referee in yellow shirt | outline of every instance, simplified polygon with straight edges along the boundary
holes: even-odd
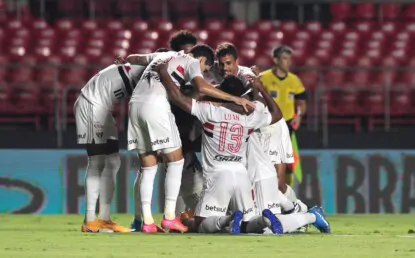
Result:
[[[260,74],[263,85],[280,108],[289,127],[291,136],[300,127],[302,118],[306,112],[306,107],[307,93],[300,79],[289,70],[292,63],[292,59],[293,49],[286,45],[282,45],[273,50],[273,58],[275,65],[273,68],[265,71]],[[280,180],[284,180],[284,175],[286,175],[285,180],[286,184],[291,185],[293,182],[293,171],[291,166],[287,166],[284,164],[277,168]],[[294,153],[298,155],[298,150],[296,150],[296,143],[294,143]],[[281,169],[286,172],[280,173]]]

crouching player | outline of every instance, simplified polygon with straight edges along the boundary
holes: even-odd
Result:
[[[256,129],[274,123],[281,118],[277,111],[276,105],[268,94],[265,99],[270,108],[269,112],[262,103],[257,102],[255,110],[250,114],[243,115],[233,112],[224,105],[220,105],[209,102],[198,102],[184,96],[171,80],[165,68],[159,66],[159,72],[171,100],[184,110],[191,113],[201,121],[204,127],[204,132],[202,138],[202,158],[204,185],[201,200],[196,208],[193,228],[202,233],[217,233],[231,223],[231,233],[236,234],[262,231],[267,226],[275,233],[281,234],[289,231],[293,227],[297,228],[306,224],[315,223],[322,232],[330,232],[329,226],[322,212],[317,208],[314,213],[298,214],[295,218],[291,215],[281,216],[281,222],[270,210],[266,209],[262,212],[262,216],[255,216],[251,194],[251,184],[246,167],[246,152],[249,135]],[[246,89],[238,78],[230,76],[221,84],[220,89],[234,96],[242,96]],[[236,204],[232,216],[226,216],[227,208],[231,200]],[[302,220],[298,219],[301,215]],[[264,90],[263,94],[267,94]]]

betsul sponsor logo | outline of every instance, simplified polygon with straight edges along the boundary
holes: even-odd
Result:
[[[162,144],[169,143],[169,137],[168,137],[164,139],[158,139],[152,142],[151,141],[151,146],[158,145]]]
[[[278,156],[278,151],[273,150],[275,151],[271,150],[269,151],[269,155],[274,156]]]
[[[221,208],[223,207],[211,206],[206,204],[205,206],[205,210],[210,211],[221,212],[223,212],[221,213],[226,212],[227,208],[225,207]]]
[[[253,212],[254,210],[252,206],[251,208],[245,209],[247,210],[243,209],[242,212],[244,214],[248,214]]]

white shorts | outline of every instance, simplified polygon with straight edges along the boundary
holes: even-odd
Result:
[[[273,214],[277,214],[281,213],[280,203],[278,199],[278,180],[276,176],[265,179],[255,182],[253,188],[253,193],[256,211],[256,215],[261,215],[263,210],[267,209],[271,210]]]
[[[243,212],[243,221],[248,221],[255,215],[254,206],[251,193],[251,183],[244,167],[239,168],[231,167],[220,172],[208,173],[204,173],[204,188],[202,192],[201,199],[196,208],[195,213],[196,216],[204,217],[217,216],[225,216],[229,205],[231,201],[235,204],[234,208]]]
[[[181,147],[181,142],[179,132],[173,115],[168,105],[156,103],[130,102],[129,107],[129,118],[127,135],[128,141],[127,149],[130,150],[138,149],[142,153],[160,150],[170,148],[177,148]]]
[[[117,140],[118,136],[116,124],[111,112],[107,109],[93,104],[86,99],[83,95],[80,95],[76,101],[74,105],[74,111],[76,124],[77,136],[77,140],[78,144],[92,144],[90,143],[102,144],[107,143],[107,140],[110,139]]]
[[[276,123],[264,129],[261,129],[261,132],[267,132],[271,134],[269,139],[269,143],[265,142],[264,145],[268,154],[272,164],[282,164],[280,163],[289,164],[294,163],[294,158],[292,144],[290,135],[288,127],[284,119],[281,119]]]

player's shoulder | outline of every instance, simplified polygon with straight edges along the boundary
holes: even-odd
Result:
[[[238,70],[239,68],[240,73],[245,74],[254,74],[250,68],[245,66],[238,65]]]

